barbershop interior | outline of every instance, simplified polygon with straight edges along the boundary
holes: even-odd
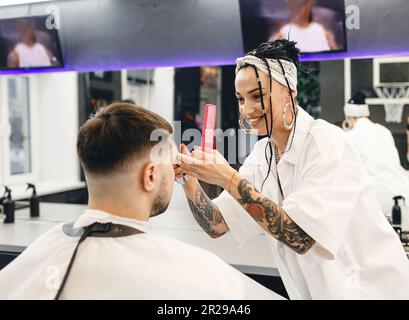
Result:
[[[136,0],[0,0],[0,300],[284,300],[409,300],[409,0]]]

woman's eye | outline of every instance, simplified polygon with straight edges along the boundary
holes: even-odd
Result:
[[[240,97],[237,97],[237,101],[240,103],[238,104],[242,104],[244,101],[244,99]]]
[[[252,98],[257,101],[260,100],[261,96],[259,95],[257,95]],[[263,99],[265,95],[263,93]]]

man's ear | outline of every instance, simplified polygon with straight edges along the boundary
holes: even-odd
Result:
[[[142,189],[147,192],[150,192],[154,190],[158,177],[158,167],[152,162],[148,162],[144,167],[142,173]]]

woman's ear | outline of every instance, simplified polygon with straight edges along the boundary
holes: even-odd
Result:
[[[146,192],[150,192],[154,190],[158,177],[157,178],[158,173],[158,169],[156,165],[154,163],[150,162],[146,164],[142,171],[142,189]]]

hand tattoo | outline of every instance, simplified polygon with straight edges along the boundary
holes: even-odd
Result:
[[[239,201],[246,211],[251,215],[253,219],[265,228],[274,237],[300,254],[304,254],[306,252],[314,245],[315,241],[294,222],[279,205],[276,204],[259,193],[251,183],[245,179],[242,179],[238,186],[238,192],[241,198]]]

